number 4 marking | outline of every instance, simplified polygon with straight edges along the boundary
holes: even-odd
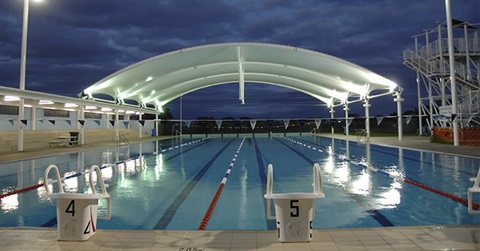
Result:
[[[89,221],[83,233],[84,234],[89,234],[90,232],[90,221]]]
[[[75,211],[75,200],[71,200],[71,201],[67,207],[65,211],[65,213],[71,213],[72,215],[72,217],[74,217]]]

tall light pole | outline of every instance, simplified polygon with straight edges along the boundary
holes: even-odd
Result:
[[[448,48],[449,58],[450,74],[451,88],[452,110],[453,138],[454,142],[454,146],[459,146],[459,131],[457,113],[458,113],[457,108],[457,96],[456,85],[455,66],[453,39],[453,31],[452,24],[451,11],[450,0],[445,0],[446,10],[447,31],[448,37]]]
[[[19,90],[25,90],[26,66],[26,56],[27,44],[28,26],[29,4],[29,0],[24,0],[23,17],[22,39],[21,50],[21,56],[20,75],[20,79]],[[18,138],[17,151],[23,151],[24,139],[23,141],[24,131],[23,125],[24,115],[24,98],[20,97],[19,103],[18,120]],[[37,2],[41,2],[41,0],[34,0]]]

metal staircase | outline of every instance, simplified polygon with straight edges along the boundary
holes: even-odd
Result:
[[[403,63],[417,73],[417,90],[418,94],[419,118],[426,118],[427,126],[430,129],[434,127],[451,127],[452,101],[447,33],[445,24],[439,24],[436,28],[430,29],[421,34],[414,36],[415,42],[415,49],[406,49],[403,53]],[[458,122],[461,127],[480,127],[480,41],[479,34],[480,24],[473,25],[465,22],[454,20],[454,43],[455,73],[457,96],[457,113]]]

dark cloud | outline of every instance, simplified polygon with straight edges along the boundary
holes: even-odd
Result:
[[[408,109],[416,108],[416,92],[415,73],[402,65],[402,50],[414,47],[414,40],[410,37],[445,21],[445,1],[389,0],[374,1],[366,0],[320,1],[306,0],[290,1],[278,0],[274,1],[218,0],[197,1],[189,0],[174,1],[134,0],[46,0],[39,4],[31,2],[30,6],[27,60],[27,89],[72,96],[104,77],[129,65],[156,55],[188,47],[212,43],[235,42],[263,42],[295,46],[333,55],[352,62],[392,79],[403,87],[408,98],[404,105]],[[325,108],[319,106],[320,102],[299,92],[274,86],[249,84],[245,94],[247,105],[241,106],[238,100],[238,85],[233,84],[199,90],[184,97],[184,107],[189,109],[189,116],[235,116],[268,117],[273,114],[280,117],[311,116],[330,116]],[[19,79],[20,49],[22,25],[23,1],[15,0],[0,0],[0,85],[17,87]],[[480,23],[480,0],[457,0],[452,2],[452,18],[475,23]],[[395,103],[390,106],[372,107],[374,114],[395,112]],[[177,100],[169,105],[177,118],[179,104]],[[358,111],[364,114],[360,105]]]

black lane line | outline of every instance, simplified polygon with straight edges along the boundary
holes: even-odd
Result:
[[[212,142],[212,140],[211,139],[207,139],[206,141],[200,144],[194,146],[188,149],[181,152],[168,157],[163,161],[167,161],[179,156],[180,155],[194,149],[210,142]],[[57,217],[54,217],[40,226],[42,227],[52,227],[56,225],[57,223]],[[107,188],[107,192],[109,193],[113,191],[117,188],[117,185],[115,184],[111,185],[110,184]],[[153,155],[156,153],[151,153],[148,155]],[[135,177],[137,177],[137,175],[132,176]]]
[[[263,162],[262,155],[257,142],[255,138],[253,138],[254,143],[257,162],[259,173],[260,178],[261,182],[262,196],[267,193],[266,192],[267,178],[266,174],[266,169]],[[274,220],[270,220],[266,218],[266,225],[268,230],[275,230],[276,228],[276,221]],[[266,201],[264,198],[263,202],[264,208],[268,208],[266,206]]]
[[[165,229],[168,224],[170,223],[176,212],[181,205],[204,175],[214,162],[235,139],[233,139],[229,142],[211,158],[193,178],[184,188],[171,204],[157,223],[153,229]]]
[[[385,216],[375,209],[371,209],[369,205],[364,201],[362,197],[355,194],[349,193],[347,192],[348,195],[355,200],[358,204],[364,208],[366,212],[380,224],[383,226],[394,226],[394,224],[390,221]],[[275,138],[277,141],[290,149],[309,163],[314,164],[315,162],[302,153],[279,140],[279,139]]]

